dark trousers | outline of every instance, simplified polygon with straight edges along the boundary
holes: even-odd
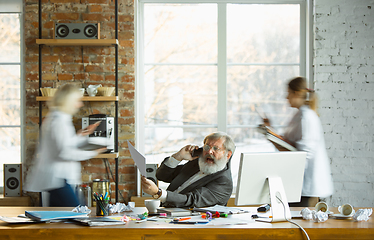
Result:
[[[74,190],[73,189],[70,184],[65,183],[65,186],[61,188],[55,189],[48,191],[50,193],[49,206],[52,207],[75,207],[79,205],[79,202]]]

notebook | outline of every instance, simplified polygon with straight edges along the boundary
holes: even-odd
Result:
[[[69,219],[70,222],[70,220],[72,221],[80,224],[86,226],[101,226],[118,225],[122,225],[127,223],[125,222],[111,218],[105,217],[89,217],[87,218],[77,218]]]
[[[175,217],[188,216],[192,215],[192,211],[188,210],[189,209],[177,208],[158,208],[157,211],[159,213],[165,213],[168,215],[166,216]]]

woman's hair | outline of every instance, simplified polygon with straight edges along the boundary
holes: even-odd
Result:
[[[224,139],[223,147],[224,146],[226,150],[227,151],[231,151],[233,155],[234,154],[235,148],[235,144],[231,137],[225,133],[221,132],[215,132],[206,136],[203,142],[205,144],[208,139],[211,140]]]
[[[297,77],[293,79],[288,83],[288,85],[289,89],[300,95],[301,97],[305,99],[305,104],[309,105],[309,107],[317,113],[317,97],[314,91],[314,90],[308,88],[306,79],[303,77]],[[309,92],[309,100],[307,100],[307,95]]]
[[[76,95],[80,94],[80,92],[77,86],[71,84],[67,84],[58,88],[58,89],[55,93],[50,105],[54,108],[61,111],[69,113],[71,112],[70,110],[72,107],[72,105],[76,99]]]

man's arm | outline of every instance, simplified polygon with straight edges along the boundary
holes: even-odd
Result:
[[[156,171],[156,178],[161,181],[168,183],[170,183],[181,171],[183,167],[183,165],[178,165],[179,163],[179,161],[174,159],[173,157],[169,157],[165,159],[164,160],[161,164]]]
[[[231,175],[227,174],[224,174],[206,184],[205,186],[197,188],[189,192],[184,193],[183,191],[179,193],[167,191],[167,197],[165,202],[165,206],[172,207],[204,207],[217,205],[226,205],[231,195],[233,189]]]

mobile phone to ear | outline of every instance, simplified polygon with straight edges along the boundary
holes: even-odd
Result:
[[[193,157],[197,157],[201,155],[203,151],[203,148],[201,147],[197,149],[195,149],[193,150],[191,156]]]

